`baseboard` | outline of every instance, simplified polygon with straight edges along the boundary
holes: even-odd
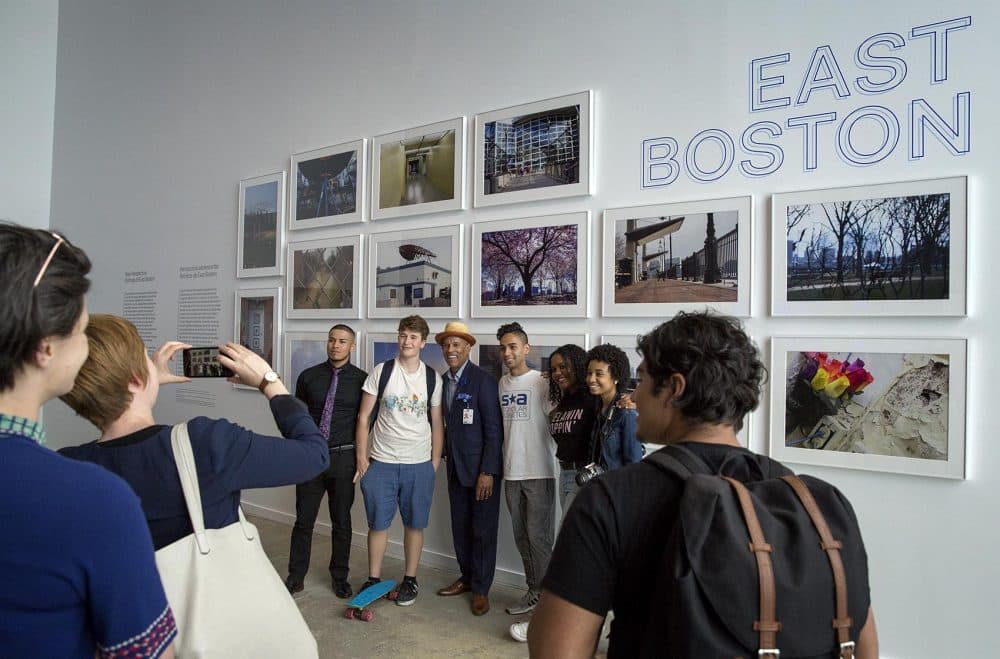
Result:
[[[243,501],[241,505],[245,513],[290,526],[294,526],[295,516],[289,513],[249,502]],[[446,570],[454,570],[456,566],[456,559],[454,555],[431,550],[424,548],[421,555],[421,565]],[[495,573],[494,582],[504,585],[521,588],[525,587],[525,579],[524,574],[520,572],[497,568]],[[386,552],[391,558],[404,559],[403,546],[400,541],[390,540]],[[367,534],[363,532],[353,531],[352,547],[357,547],[367,550]],[[328,535],[333,530],[328,522],[317,521],[314,528],[314,535]]]

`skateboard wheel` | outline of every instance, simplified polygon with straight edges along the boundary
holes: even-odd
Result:
[[[370,610],[363,610],[360,617],[364,622],[369,622],[373,621],[374,617],[374,612]]]
[[[354,616],[355,612],[354,609],[347,608],[344,613],[344,617],[350,620],[350,619],[354,619],[355,615]]]
[[[389,600],[394,601],[398,600],[399,595],[398,591],[393,590],[395,591],[390,591],[387,596]]]

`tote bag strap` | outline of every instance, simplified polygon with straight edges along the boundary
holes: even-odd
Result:
[[[201,554],[208,554],[211,550],[205,528],[203,511],[195,460],[186,423],[173,426],[171,433],[171,444],[187,508],[198,547]],[[238,506],[238,519],[245,539],[252,542],[256,536],[255,529],[246,519],[240,506]]]
[[[200,491],[193,453],[186,423],[174,425],[171,431],[171,444],[184,498],[198,547],[201,554],[206,554],[210,552],[210,548],[205,530]]]

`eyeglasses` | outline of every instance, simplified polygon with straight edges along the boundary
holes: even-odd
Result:
[[[61,236],[53,232],[50,232],[56,241],[42,265],[34,281],[33,288],[37,288],[46,271],[55,255],[60,245],[64,243],[65,239]]]

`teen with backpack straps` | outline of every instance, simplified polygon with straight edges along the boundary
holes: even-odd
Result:
[[[835,657],[878,658],[878,640],[871,606],[863,544],[850,503],[834,487],[807,476],[786,480],[792,473],[780,463],[741,447],[737,434],[746,415],[756,408],[766,372],[757,350],[736,319],[710,313],[681,313],[639,339],[638,385],[632,396],[638,411],[638,438],[670,447],[639,462],[598,476],[581,489],[564,521],[542,587],[544,591],[527,634],[532,657],[593,657],[606,612],[613,611],[607,659],[650,657],[742,658]]]

